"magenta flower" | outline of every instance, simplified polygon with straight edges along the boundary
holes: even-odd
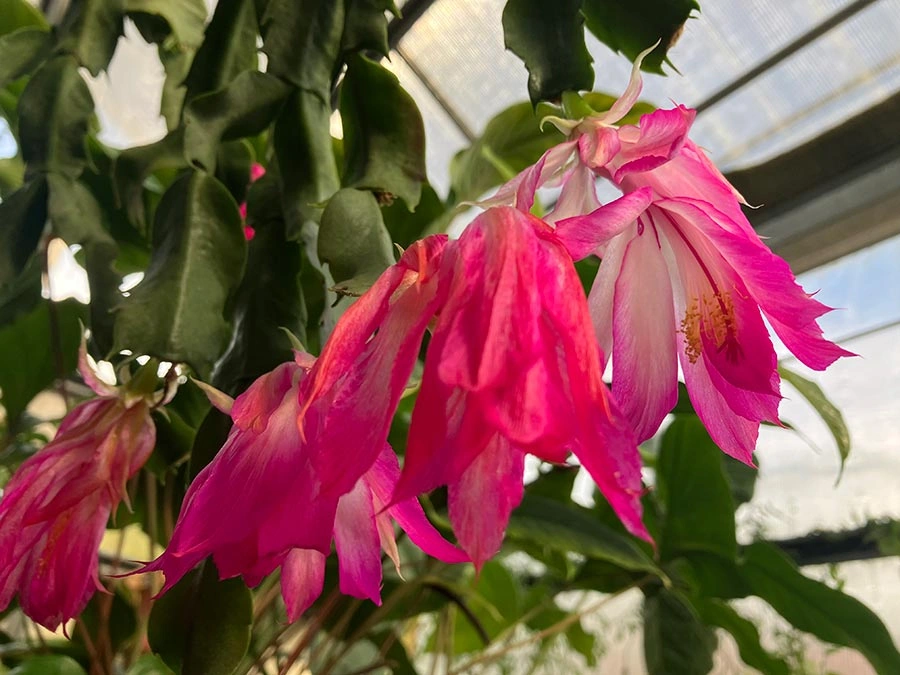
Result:
[[[601,356],[592,329],[583,291],[569,255],[548,224],[510,207],[495,207],[482,214],[444,252],[441,272],[442,304],[426,358],[424,376],[412,420],[404,468],[393,500],[400,500],[448,484],[450,517],[461,545],[479,566],[498,551],[511,510],[521,501],[524,455],[529,452],[548,462],[565,463],[570,451],[579,458],[630,531],[649,539],[641,520],[641,492],[640,463],[633,433],[617,409],[601,379]]]
[[[367,292],[350,306],[338,322],[301,391],[302,407],[298,422],[325,492],[338,497],[351,490],[360,476],[370,468],[382,450],[394,413],[415,365],[425,331],[442,304],[438,275],[447,242],[446,235],[434,235],[413,244],[403,254],[398,263],[387,269]],[[336,462],[334,448],[353,448]]]
[[[100,396],[76,406],[63,420],[54,439],[20,466],[5,488],[0,503],[0,609],[6,608],[16,594],[23,613],[52,631],[80,613],[96,590],[102,590],[98,576],[98,548],[111,513],[123,499],[127,502],[126,483],[147,460],[155,444],[155,427],[150,416],[151,402],[147,396],[126,388],[119,391],[101,382],[91,371],[83,345],[78,366],[86,383]]]
[[[266,169],[260,164],[255,162],[251,164],[250,173],[250,178],[249,183],[251,184],[255,182],[265,175]],[[255,237],[256,232],[254,228],[245,224],[244,227],[245,240],[249,241]],[[242,220],[246,221],[247,217],[247,204],[245,200],[239,206],[239,212]]]
[[[603,260],[588,301],[602,352],[613,355],[613,392],[641,440],[651,437],[676,401],[679,362],[693,404],[716,443],[728,453],[750,464],[761,420],[778,423],[779,385],[775,351],[762,318],[763,314],[783,342],[805,364],[820,371],[848,352],[825,340],[816,320],[830,309],[802,290],[785,262],[765,247],[741,211],[743,200],[702,151],[686,137],[696,112],[681,106],[644,115],[638,125],[613,126],[628,112],[642,90],[638,59],[626,92],[607,113],[569,123],[555,122],[574,135],[500,190],[500,199],[529,209],[534,190],[554,178],[564,181],[563,196],[552,214],[559,236],[575,260],[596,252]],[[586,169],[609,179],[626,194],[618,200],[594,210],[593,182],[583,179]],[[565,174],[567,163],[576,166]]]
[[[449,563],[467,560],[461,551],[444,540],[430,524],[415,498],[385,508],[399,473],[396,457],[382,439],[380,452],[347,493],[338,497],[324,492],[297,424],[301,404],[300,395],[314,361],[309,355],[297,353],[296,362],[284,364],[257,379],[246,392],[234,400],[204,385],[213,403],[232,416],[234,425],[223,448],[189,487],[172,538],[164,554],[140,571],[162,570],[166,578],[164,592],[203,559],[211,554],[222,579],[240,575],[253,587],[276,568],[282,566],[282,589],[290,620],[297,618],[321,594],[326,556],[330,553],[332,540],[336,543],[342,592],[380,603],[381,549],[399,566],[391,519],[397,522],[423,551]],[[329,448],[331,461],[341,466],[348,449],[338,446]]]

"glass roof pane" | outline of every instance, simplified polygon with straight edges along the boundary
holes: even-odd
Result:
[[[693,137],[727,170],[749,166],[781,153],[887,98],[900,89],[900,43],[892,38],[900,32],[900,0],[878,0],[699,116]],[[527,97],[527,74],[521,62],[504,48],[500,20],[505,0],[470,0],[463,11],[454,0],[436,0],[398,44],[398,48],[471,133],[479,133],[490,118],[504,108]],[[644,98],[657,105],[668,105],[671,99],[695,106],[852,2],[848,0],[760,0],[750,3],[739,0],[721,0],[703,3],[703,14],[687,23],[684,34],[669,56],[681,73],[665,77],[645,75]],[[618,94],[626,82],[631,65],[588,34],[588,47],[595,59],[596,88]],[[439,135],[428,139],[432,147],[448,142]],[[413,76],[403,79],[404,85],[414,89]]]

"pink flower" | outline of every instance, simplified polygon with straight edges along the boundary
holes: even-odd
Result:
[[[649,539],[641,520],[640,462],[633,433],[617,409],[601,379],[601,360],[580,282],[566,250],[546,223],[516,209],[498,206],[483,213],[444,251],[440,283],[443,301],[426,358],[424,376],[412,420],[404,468],[393,500],[401,500],[444,484],[449,485],[450,517],[461,545],[479,566],[498,551],[510,513],[521,499],[524,455],[529,452],[546,461],[562,463],[572,451],[581,461],[631,532]]]
[[[64,418],[54,439],[22,464],[4,489],[0,505],[0,609],[5,608],[17,593],[22,612],[51,631],[80,613],[96,590],[102,590],[98,577],[98,549],[111,512],[123,500],[127,500],[126,483],[147,460],[155,444],[155,428],[150,416],[151,402],[146,397],[124,388],[121,393],[101,382],[91,371],[83,345],[78,365],[86,382],[100,396],[77,406]]]
[[[394,413],[416,363],[425,331],[442,304],[438,275],[447,243],[446,235],[434,235],[413,244],[402,255],[398,263],[387,269],[367,292],[350,306],[338,322],[301,391],[302,405],[298,421],[325,492],[337,496],[350,491],[361,475],[370,468],[382,450]],[[341,454],[341,462],[334,462],[334,448],[354,450]]]
[[[499,190],[508,201],[512,184],[516,185],[515,205],[528,208],[535,189],[553,177],[541,165],[573,163],[577,168],[562,176],[563,194],[552,215],[559,236],[575,260],[596,252],[603,260],[588,301],[602,351],[613,356],[613,392],[642,441],[652,435],[676,402],[679,361],[692,403],[717,444],[728,453],[750,464],[761,420],[778,423],[779,385],[775,352],[762,318],[763,314],[783,342],[805,364],[820,371],[848,352],[825,340],[816,320],[830,309],[802,290],[785,262],[764,246],[741,211],[743,200],[702,151],[686,137],[696,112],[681,106],[644,115],[638,125],[614,126],[627,112],[640,94],[639,58],[626,92],[607,113],[561,125],[572,132],[574,138],[551,150],[534,166]],[[625,193],[620,199],[596,210],[592,208],[593,184],[587,185],[583,173],[589,170],[609,179]]]
[[[395,520],[424,551],[449,563],[466,560],[463,553],[444,540],[428,521],[415,498],[384,508],[399,474],[396,457],[383,440],[378,454],[345,495],[325,494],[297,424],[302,389],[314,359],[298,352],[296,362],[284,364],[257,379],[246,392],[232,402],[229,397],[204,385],[213,403],[232,416],[234,425],[224,446],[189,487],[172,538],[164,554],[140,571],[162,570],[166,575],[165,591],[202,560],[211,554],[222,578],[241,575],[253,587],[276,568],[282,566],[282,588],[291,621],[301,614],[321,593],[325,562],[333,539],[338,550],[341,592],[380,603],[381,548],[399,565],[391,520]],[[336,445],[328,449],[330,461],[340,466],[348,449]]]

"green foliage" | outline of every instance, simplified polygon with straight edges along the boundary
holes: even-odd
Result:
[[[114,53],[119,36],[123,33],[124,7],[122,0],[74,0],[70,3],[59,30],[60,39],[59,46],[62,52],[72,54],[77,62],[95,76],[108,65]]]
[[[223,352],[229,341],[230,329],[225,317],[226,304],[238,285],[243,271],[246,247],[236,204],[221,184],[213,178],[200,172],[189,172],[174,183],[159,205],[155,219],[153,255],[144,279],[117,311],[115,323],[115,343],[118,349],[128,349],[174,362],[187,362],[203,376],[207,375],[215,359]]]
[[[70,56],[57,56],[45,63],[30,79],[19,100],[18,108],[19,124],[19,140],[23,157],[31,172],[55,171],[76,177],[81,173],[87,162],[85,140],[89,119],[93,112],[93,102],[86,84],[78,72],[78,63]]]
[[[340,111],[344,126],[344,185],[374,191],[382,201],[389,203],[396,197],[402,198],[410,211],[415,209],[420,199],[422,185],[425,180],[425,136],[422,118],[412,98],[400,85],[396,77],[382,66],[360,55],[348,58],[348,70],[341,89]]]
[[[802,575],[793,563],[769,543],[758,542],[744,549],[741,573],[752,593],[768,603],[796,628],[810,633],[824,641],[856,649],[866,657],[879,673],[886,674],[900,672],[900,655],[883,623],[871,610],[854,598]]]
[[[252,599],[249,591],[239,579],[219,581],[214,565],[208,561],[200,569],[190,573],[154,604],[149,620],[148,637],[151,648],[170,669],[183,675],[231,675],[245,653],[249,644],[252,619]]]
[[[726,559],[735,558],[736,548],[732,497],[723,473],[721,453],[709,437],[698,417],[692,416],[677,416],[664,433],[657,463],[657,481],[658,497],[665,513],[660,540],[660,555],[665,561],[693,551],[714,553]]]
[[[717,644],[715,633],[701,621],[688,601],[678,593],[662,589],[647,596],[644,601],[644,655],[649,675],[704,675],[712,670],[712,656]]]
[[[8,672],[8,675],[86,675],[85,670],[73,659],[67,656],[59,655],[46,655],[29,658],[20,665]]]
[[[634,61],[639,53],[659,42],[659,46],[646,56],[642,64],[642,70],[663,74],[662,63],[671,64],[666,54],[674,45],[683,30],[683,25],[700,6],[695,0],[584,0],[582,8],[588,29],[600,40],[612,49],[625,55],[629,60]]]
[[[54,304],[48,301],[40,304],[26,315],[18,317],[15,322],[0,328],[0,350],[6,362],[16,366],[0,368],[0,402],[6,410],[7,424],[13,426],[32,399],[56,379],[65,376],[74,368],[80,336],[79,320],[82,312],[82,306],[72,300]]]
[[[849,430],[841,412],[830,400],[816,383],[779,364],[779,375],[796,389],[812,406],[826,424],[834,439],[840,456],[842,473],[850,451],[850,439]]]
[[[0,37],[0,87],[3,87],[33,70],[43,59],[47,54],[51,42],[49,34],[43,28],[24,27]]]
[[[318,256],[321,261],[328,264],[331,275],[337,284],[339,292],[354,295],[361,295],[387,267],[394,263],[394,253],[389,234],[384,225],[376,198],[370,192],[347,188],[336,192],[323,213],[318,242]]]
[[[761,646],[759,632],[754,624],[740,615],[729,604],[713,599],[701,598],[694,599],[692,604],[704,622],[709,626],[716,626],[725,630],[732,635],[738,647],[741,658],[747,665],[767,675],[791,675],[789,666],[783,659],[768,652]]]
[[[583,25],[584,18],[581,12],[582,0],[557,0],[551,4],[538,0],[508,0],[503,13],[502,22],[506,47],[523,60],[529,73],[528,90],[531,101],[535,104],[542,100],[556,100],[567,90],[589,90],[593,87],[594,74],[591,65],[592,59],[585,45]]]

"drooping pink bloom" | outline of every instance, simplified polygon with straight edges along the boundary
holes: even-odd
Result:
[[[53,440],[22,464],[6,486],[0,499],[0,609],[6,608],[16,594],[23,613],[52,631],[80,613],[96,590],[102,590],[98,576],[98,548],[111,513],[122,500],[127,500],[126,483],[147,460],[155,444],[155,427],[150,416],[151,398],[123,388],[121,392],[103,383],[91,370],[83,346],[78,366],[86,382],[99,396],[75,407],[63,420]]]
[[[443,539],[430,524],[415,498],[385,508],[399,473],[396,456],[383,441],[378,455],[344,495],[324,494],[306,443],[301,437],[297,422],[301,403],[300,392],[315,359],[299,352],[295,362],[284,364],[257,379],[246,392],[232,402],[228,396],[205,386],[212,402],[232,417],[234,425],[222,449],[189,487],[172,538],[164,554],[141,570],[165,572],[165,591],[202,560],[211,555],[222,578],[241,576],[253,587],[280,565],[282,569],[282,590],[291,621],[301,614],[321,592],[326,557],[334,540],[337,549],[341,592],[380,603],[381,549],[399,565],[391,521],[396,521],[423,551],[447,562],[464,562],[466,555]],[[329,448],[331,461],[338,465],[356,446]]]
[[[634,435],[602,383],[601,355],[591,325],[586,302],[572,260],[548,224],[511,207],[494,207],[479,216],[456,241],[446,245],[440,274],[443,299],[426,357],[424,376],[413,415],[403,471],[393,500],[401,500],[444,484],[448,485],[450,517],[460,544],[479,566],[498,551],[510,513],[522,498],[523,463],[526,452],[553,463],[565,462],[570,451],[579,458],[630,531],[649,539],[641,519],[640,463]]]
[[[416,363],[425,331],[443,303],[438,276],[448,238],[444,235],[434,235],[417,242],[405,250],[398,263],[387,269],[367,292],[353,303],[341,317],[301,391],[302,406],[298,422],[325,492],[337,496],[348,492],[381,452],[394,413]],[[332,448],[353,448],[335,463]]]
[[[693,405],[717,444],[730,454],[750,464],[761,421],[778,422],[779,386],[775,351],[762,318],[763,314],[783,342],[804,364],[820,370],[848,352],[825,340],[816,320],[830,309],[801,290],[787,264],[763,244],[741,210],[742,199],[705,154],[686,137],[696,112],[681,106],[644,115],[638,125],[615,126],[639,97],[641,83],[638,60],[626,92],[608,112],[570,124],[572,139],[560,146],[578,159],[568,159],[610,180],[626,195],[601,209],[573,213],[567,201],[565,216],[555,218],[558,234],[575,260],[596,252],[603,260],[588,301],[602,351],[613,356],[613,392],[642,441],[653,434],[676,401],[679,361]],[[515,204],[526,203],[545,176],[537,170],[520,174]],[[584,194],[582,178],[569,193]]]

